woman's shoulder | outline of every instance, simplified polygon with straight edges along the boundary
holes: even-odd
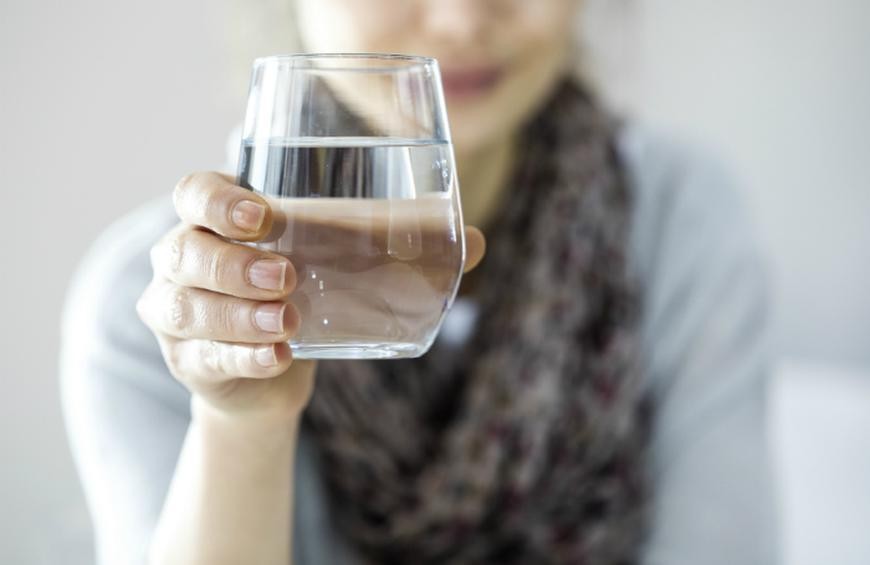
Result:
[[[664,213],[674,206],[683,207],[679,210],[693,214],[744,214],[745,209],[736,172],[723,157],[707,145],[637,122],[624,124],[617,138],[618,152],[622,159],[637,206]]]
[[[179,220],[174,212],[171,194],[165,194],[142,203],[113,220],[103,228],[91,245],[86,254],[84,262],[108,255],[130,257],[137,253],[147,252],[153,243]]]
[[[130,311],[129,303],[135,304],[136,299],[151,278],[150,248],[178,220],[174,213],[170,194],[147,201],[113,221],[104,228],[86,250],[73,275],[68,289],[63,316],[64,331],[67,335],[89,329],[96,330],[108,330],[116,328],[135,316],[135,311]]]
[[[771,507],[765,420],[766,381],[770,364],[769,306],[766,271],[749,215],[741,197],[741,184],[726,162],[701,145],[631,125],[622,133],[621,150],[635,199],[634,244],[636,263],[641,269],[643,301],[642,335],[643,385],[653,405],[649,457],[655,521],[649,533],[644,555],[661,562],[696,562],[695,556],[708,556],[713,545],[719,553],[717,562],[771,562],[769,511]],[[698,505],[705,507],[704,519],[698,520]],[[733,527],[739,515],[740,527]]]
[[[758,242],[750,214],[744,201],[738,176],[725,160],[703,144],[687,140],[640,123],[627,123],[620,131],[617,142],[618,151],[623,163],[634,204],[631,241],[633,262],[643,279],[653,276],[661,269],[663,259],[691,256],[698,258],[706,252],[723,245],[740,248],[745,253],[758,253]]]
[[[141,271],[144,265],[150,271],[149,252],[154,243],[170,228],[179,221],[174,212],[171,195],[163,195],[145,202],[112,221],[101,231],[89,246],[80,262],[73,278],[74,283],[84,278],[86,284],[91,285],[98,280],[111,279],[114,283],[118,279]]]
[[[641,287],[644,308],[643,331],[646,353],[652,359],[647,385],[666,390],[665,384],[679,378],[681,363],[699,352],[698,339],[706,339],[708,351],[716,342],[722,351],[705,353],[715,357],[730,348],[739,355],[738,347],[726,342],[724,325],[745,326],[748,319],[762,334],[766,321],[767,272],[766,257],[743,199],[737,177],[716,153],[698,145],[636,125],[626,127],[620,139],[620,150],[634,202],[629,264]],[[688,379],[694,383],[704,380],[698,374]],[[708,373],[717,374],[715,366]]]

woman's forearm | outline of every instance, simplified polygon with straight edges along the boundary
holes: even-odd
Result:
[[[298,418],[278,419],[252,414],[228,416],[194,402],[193,416],[175,473],[151,547],[150,560],[151,565],[214,565],[243,563],[254,565],[285,565],[290,563],[293,492],[293,464],[298,434]]]

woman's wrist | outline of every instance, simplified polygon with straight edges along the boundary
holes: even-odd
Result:
[[[151,549],[153,563],[217,564],[226,563],[289,563],[292,523],[293,472],[299,417],[267,410],[230,412],[209,403],[207,399],[194,394],[191,401],[192,419]]]
[[[258,436],[274,436],[280,439],[286,439],[295,434],[298,429],[301,414],[293,411],[264,410],[249,410],[230,411],[216,407],[195,393],[191,398],[191,413],[192,423],[209,432],[234,435],[243,435],[254,434]]]

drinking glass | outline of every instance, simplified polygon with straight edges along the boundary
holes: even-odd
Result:
[[[270,234],[254,246],[288,257],[297,271],[297,285],[289,299],[299,311],[302,326],[289,343],[296,358],[321,359],[399,358],[420,356],[430,348],[458,289],[465,258],[465,241],[454,159],[437,61],[431,58],[386,54],[295,54],[260,58],[254,62],[239,160],[238,183],[264,197],[270,204],[273,219]]]

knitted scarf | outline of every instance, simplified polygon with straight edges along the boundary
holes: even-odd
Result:
[[[638,391],[637,293],[627,271],[626,259],[631,203],[614,144],[615,125],[579,86],[564,82],[525,129],[509,191],[488,234],[488,254],[475,273],[480,316],[471,337],[459,351],[439,341],[419,360],[320,362],[314,395],[305,415],[305,433],[311,433],[318,448],[335,526],[368,562],[381,564],[540,563],[625,564],[635,562],[644,529],[645,480],[643,462],[647,413]]]

